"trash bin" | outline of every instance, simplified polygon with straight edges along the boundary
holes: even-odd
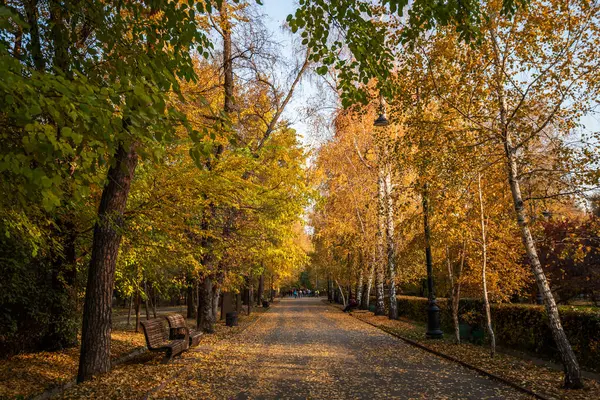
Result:
[[[268,308],[269,306],[269,301],[265,300],[263,300],[262,303],[263,308]]]
[[[226,313],[226,326],[230,327],[237,326],[238,324],[238,316],[237,312],[230,312]]]

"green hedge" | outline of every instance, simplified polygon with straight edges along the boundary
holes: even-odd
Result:
[[[557,349],[548,326],[546,313],[543,306],[524,304],[514,304],[502,303],[492,305],[492,322],[498,345],[539,354],[557,360],[558,356]],[[563,327],[579,360],[580,364],[587,369],[600,371],[600,311],[589,309],[578,309],[573,307],[559,306]],[[482,301],[477,299],[461,299],[459,306],[459,318],[460,322],[485,330],[485,315]],[[423,322],[427,322],[427,298],[404,296],[398,296],[398,308],[400,316],[413,320]],[[441,311],[442,328],[447,334],[453,332],[450,299],[441,298],[437,300]]]

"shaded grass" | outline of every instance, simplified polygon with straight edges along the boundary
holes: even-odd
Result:
[[[34,396],[52,388],[68,383],[76,377],[79,359],[79,346],[52,352],[41,352],[21,354],[0,361],[0,398],[26,398]],[[111,335],[111,359],[114,361],[132,352],[145,346],[145,340],[142,334],[129,331],[113,331]]]

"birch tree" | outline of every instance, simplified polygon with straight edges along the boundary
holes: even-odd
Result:
[[[595,155],[586,149],[589,144],[579,147],[568,146],[565,140],[577,125],[579,118],[595,104],[597,94],[598,48],[598,2],[532,2],[529,8],[516,14],[514,19],[502,18],[498,12],[498,3],[487,4],[490,17],[483,31],[485,40],[475,53],[455,58],[464,74],[458,79],[463,82],[477,82],[477,87],[468,92],[456,86],[451,99],[448,91],[440,89],[440,96],[458,112],[479,134],[479,142],[493,141],[502,148],[507,181],[510,187],[515,218],[520,230],[520,236],[539,291],[543,296],[550,327],[565,369],[565,386],[578,388],[582,385],[578,363],[562,327],[555,301],[538,256],[531,229],[535,215],[528,215],[525,204],[535,198],[550,199],[579,192],[587,185],[595,185],[598,177],[591,167],[595,162]],[[538,175],[558,183],[548,186],[543,193],[525,197],[521,182],[535,173],[523,174],[524,169],[536,171]],[[531,149],[540,145],[569,156],[553,158],[552,166],[525,166],[525,162],[531,162]],[[468,107],[462,107],[456,99],[467,99]],[[438,80],[442,74],[431,64]]]

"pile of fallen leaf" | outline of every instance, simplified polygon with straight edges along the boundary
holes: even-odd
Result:
[[[98,376],[82,384],[72,386],[62,393],[58,398],[68,399],[89,398],[117,399],[130,398],[145,398],[160,390],[165,386],[180,379],[182,375],[189,373],[191,367],[210,357],[213,349],[221,342],[233,337],[255,323],[266,309],[255,307],[249,317],[242,312],[238,318],[238,327],[227,327],[224,320],[217,321],[214,334],[203,335],[199,345],[176,357],[169,364],[161,364],[164,353],[147,352],[114,367],[109,373]],[[193,328],[195,324],[195,320],[187,319],[187,325]]]
[[[30,353],[17,355],[5,360],[0,360],[0,398],[8,398],[19,397],[28,398],[71,381],[76,377],[79,358],[79,346],[59,351]],[[112,331],[111,358],[116,360],[135,350],[145,346],[144,335],[140,333],[121,331]]]
[[[600,384],[597,380],[585,379],[586,388],[582,390],[566,390],[562,388],[563,373],[548,367],[537,365],[530,361],[510,355],[498,353],[492,358],[490,355],[489,348],[468,343],[458,345],[453,342],[453,338],[449,335],[440,340],[429,340],[425,338],[426,327],[407,320],[391,320],[386,316],[375,316],[372,312],[364,311],[356,311],[351,314],[356,318],[376,326],[386,331],[414,341],[430,349],[449,356],[515,383],[534,392],[550,398],[571,399],[577,400],[582,399],[600,399]]]

